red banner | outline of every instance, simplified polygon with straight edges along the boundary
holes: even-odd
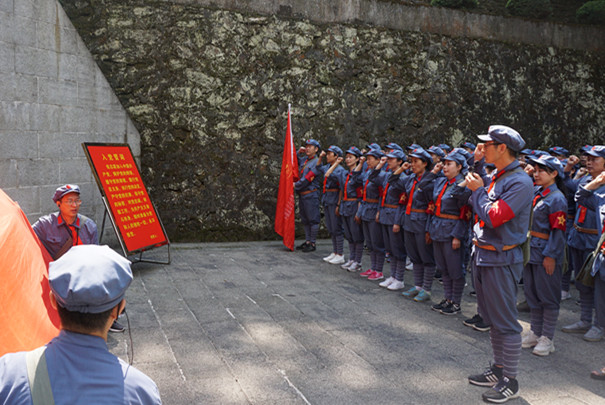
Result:
[[[283,244],[291,250],[294,250],[295,230],[295,223],[294,212],[295,208],[294,195],[294,181],[298,179],[298,165],[292,137],[290,114],[290,106],[288,112],[287,128],[284,145],[276,210],[275,221],[275,230],[283,239]]]
[[[97,181],[107,199],[111,214],[127,251],[131,253],[163,245],[169,243],[156,211],[152,204],[128,144],[97,144],[85,143],[84,146]]]

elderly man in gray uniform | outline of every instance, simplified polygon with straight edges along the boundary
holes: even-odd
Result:
[[[488,134],[478,136],[484,143],[477,146],[474,158],[478,160],[485,157],[485,163],[494,163],[497,171],[489,178],[483,178],[476,173],[469,173],[464,183],[473,192],[470,201],[478,220],[474,225],[472,267],[480,314],[491,324],[490,337],[494,357],[493,365],[483,373],[469,377],[469,382],[474,385],[492,387],[482,395],[487,402],[502,403],[519,395],[519,385],[516,378],[519,359],[521,354],[521,334],[522,328],[517,319],[516,299],[518,282],[523,273],[523,253],[521,245],[526,241],[533,193],[533,181],[521,168],[516,156],[517,152],[523,149],[525,142],[516,130],[505,126],[495,125],[489,128]],[[484,186],[489,180],[489,187]]]
[[[98,245],[98,233],[96,224],[93,220],[79,213],[82,202],[80,198],[80,189],[78,185],[70,184],[66,184],[56,189],[52,198],[59,209],[59,212],[49,214],[40,218],[32,227],[34,231],[53,259],[54,261],[58,259],[74,246],[90,244]],[[119,322],[116,321],[111,325],[110,332],[122,332],[126,329]]]
[[[46,345],[29,352],[10,353],[0,358],[0,404],[12,405],[63,404],[90,404],[95,403],[156,405],[162,403],[157,386],[148,376],[110,353],[107,346],[107,334],[110,326],[125,306],[125,293],[133,279],[130,262],[106,246],[84,245],[74,247],[56,261],[51,262],[49,268],[50,302],[58,311],[61,322],[61,332]]]

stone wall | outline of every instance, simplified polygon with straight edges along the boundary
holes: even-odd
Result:
[[[364,146],[368,141],[429,144],[441,142],[457,143],[484,131],[493,123],[509,124],[519,130],[534,148],[558,144],[573,147],[603,139],[605,86],[604,53],[570,50],[390,29],[364,24],[321,24],[299,19],[212,9],[195,4],[179,4],[167,1],[65,0],[63,5],[141,134],[143,175],[172,240],[249,240],[275,237],[272,227],[288,102],[293,104],[293,131],[297,143],[310,136],[327,144]]]
[[[83,204],[80,212],[95,219],[100,226],[104,209],[99,192],[81,146],[81,142],[126,142],[130,144],[135,155],[140,156],[140,136],[60,5],[54,0],[1,0],[0,5],[0,187],[17,201],[33,223],[41,215],[58,210],[51,198],[56,188],[64,183],[75,183],[81,186]]]

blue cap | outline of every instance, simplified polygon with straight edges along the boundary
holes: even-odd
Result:
[[[366,144],[366,149],[373,150],[381,150],[381,146],[376,143],[371,143],[367,145]]]
[[[341,157],[343,156],[343,152],[342,149],[337,146],[333,145],[331,145],[327,150],[332,152],[338,156]]]
[[[437,146],[447,153],[451,152],[452,150],[452,148],[448,145],[444,143],[440,144]]]
[[[564,174],[563,172],[564,170],[563,166],[560,160],[553,156],[545,154],[538,156],[531,156],[527,159],[537,164],[547,167],[552,170],[557,170],[558,176],[562,178]]]
[[[419,145],[415,143],[410,144],[412,145],[407,146],[407,149],[411,151],[412,150],[417,149],[421,149],[423,148]]]
[[[429,153],[433,153],[437,155],[441,158],[444,158],[446,154],[445,153],[440,147],[436,146],[431,146],[428,150]]]
[[[460,145],[461,148],[468,148],[475,151],[476,145],[471,142],[465,142]]]
[[[132,281],[133,277],[129,261],[111,249],[107,246],[89,245],[79,245],[71,248],[61,258],[49,264],[49,281],[50,287],[56,298],[59,305],[67,310],[85,313],[100,313],[108,310],[119,304]]]
[[[406,159],[406,157],[403,151],[397,149],[393,149],[392,151],[386,154],[386,157],[389,158],[393,158],[400,159],[405,161]]]
[[[501,125],[491,125],[488,130],[488,134],[484,135],[478,135],[478,138],[483,141],[493,141],[497,143],[505,144],[509,148],[514,151],[518,152],[522,150],[525,146],[525,142],[519,133],[513,129],[509,127]]]
[[[397,144],[393,142],[391,142],[385,146],[385,149],[391,149],[398,150],[403,152],[403,148]]]
[[[305,143],[305,145],[312,145],[318,147],[316,148],[321,148],[319,142],[313,139],[308,139]]]
[[[585,153],[591,156],[597,157],[601,157],[605,158],[605,146],[601,145],[595,145],[590,148]]]
[[[75,193],[80,194],[80,189],[78,185],[68,184],[66,184],[56,189],[56,190],[52,198],[55,203],[59,201],[64,195],[71,193]]]
[[[570,153],[567,149],[566,149],[562,147],[556,146],[548,149],[548,153],[549,152],[552,154],[568,157],[569,157]]]
[[[524,155],[528,155],[531,154],[533,150],[531,149],[522,149],[519,153]]]
[[[453,161],[459,164],[464,168],[468,167],[467,161],[467,157],[462,153],[461,154],[462,149],[458,148],[454,148],[449,154],[445,156],[444,160],[448,160]]]
[[[373,156],[379,159],[385,155],[378,149],[371,149],[367,152],[366,152],[365,156]]]
[[[431,157],[427,151],[420,147],[413,150],[409,153],[409,156],[418,158],[430,164],[432,164],[432,159]]]
[[[591,146],[593,145],[587,145],[589,144],[585,145],[580,148],[580,152],[583,154],[584,154],[593,147]]]
[[[356,147],[355,146],[351,146],[346,152],[346,154],[350,154],[354,155],[358,157],[360,157],[362,154],[361,150],[360,150]]]

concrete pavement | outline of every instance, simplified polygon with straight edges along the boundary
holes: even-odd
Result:
[[[483,370],[492,358],[488,334],[463,326],[462,320],[475,314],[475,302],[465,289],[462,315],[447,317],[430,310],[429,303],[416,303],[347,271],[322,261],[331,251],[330,241],[319,241],[317,251],[311,253],[289,252],[278,242],[207,244],[176,244],[172,246],[172,265],[138,263],[133,266],[135,279],[127,294],[127,307],[133,344],[132,348],[128,334],[110,334],[108,343],[112,352],[127,360],[127,353],[134,349],[134,364],[158,383],[164,404],[480,404],[483,388],[468,385],[467,376]],[[605,366],[605,342],[587,343],[580,336],[561,333],[561,326],[579,320],[579,308],[573,299],[563,302],[555,338],[556,352],[542,359],[524,349],[520,364],[521,398],[510,402],[516,404],[605,404],[605,382],[589,379],[590,370]],[[433,302],[439,302],[443,295],[441,284],[434,282]],[[145,257],[164,258],[164,250],[148,252]],[[524,328],[528,328],[529,314],[521,314]],[[406,286],[412,285],[411,271],[405,273]]]

